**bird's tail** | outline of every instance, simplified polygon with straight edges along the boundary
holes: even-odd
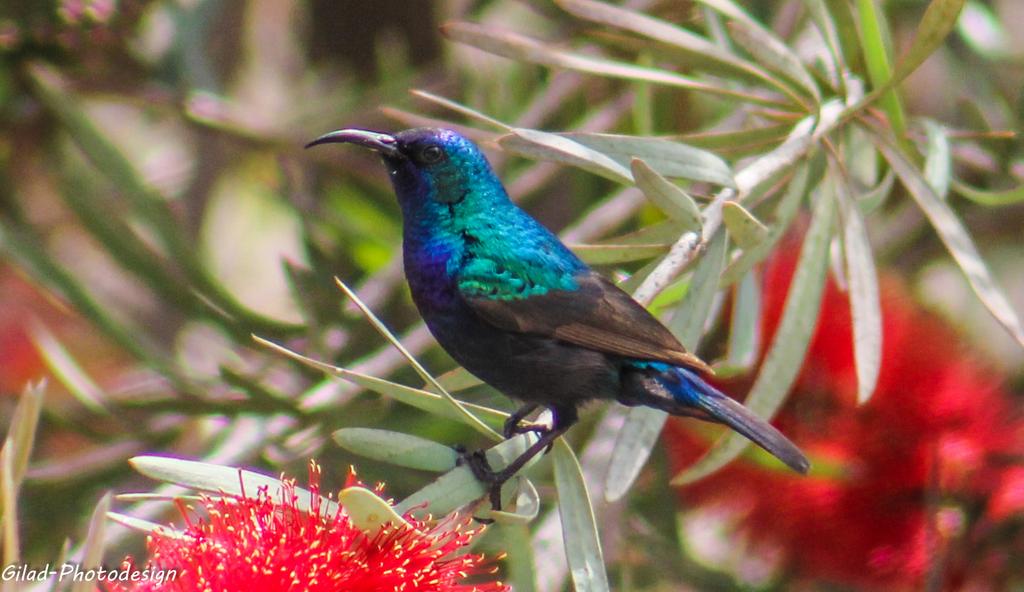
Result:
[[[622,401],[627,404],[641,404],[661,409],[673,415],[689,416],[725,424],[767,451],[795,471],[806,474],[811,464],[801,450],[773,426],[736,401],[703,380],[696,372],[682,367],[664,366],[660,368],[648,368],[637,377],[641,380],[641,389],[631,388],[630,401]]]

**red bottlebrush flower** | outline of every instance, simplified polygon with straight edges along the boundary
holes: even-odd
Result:
[[[817,468],[808,478],[738,462],[679,492],[687,507],[712,505],[729,510],[737,521],[736,534],[743,534],[753,544],[781,556],[781,567],[798,580],[840,583],[864,589],[919,589],[926,580],[941,582],[944,589],[1000,589],[1024,561],[1024,426],[1011,398],[1000,386],[1004,379],[967,351],[953,329],[916,305],[900,279],[882,274],[880,282],[884,338],[881,369],[876,391],[870,403],[858,408],[848,299],[831,281],[827,287],[818,326],[793,393],[775,424],[807,452]],[[763,334],[768,344],[777,326],[795,263],[793,256],[777,256],[764,267]],[[670,423],[665,438],[672,464],[679,470],[698,458],[706,446],[683,423]],[[730,392],[737,392],[741,384],[725,385]]]
[[[319,466],[311,465],[309,489],[312,501],[309,508],[300,508],[293,482],[285,482],[279,497],[262,488],[253,496],[202,497],[201,504],[208,517],[197,519],[181,506],[187,526],[183,533],[155,531],[148,539],[150,558],[145,568],[154,576],[130,589],[136,592],[278,591],[337,592],[499,592],[508,590],[501,582],[464,583],[473,576],[497,572],[485,564],[483,555],[461,553],[479,531],[468,529],[468,523],[451,517],[433,525],[406,515],[406,524],[386,524],[375,532],[364,532],[355,526],[343,508],[331,516],[319,497]],[[125,560],[124,570],[132,569],[131,558]],[[348,486],[357,485],[350,474]]]

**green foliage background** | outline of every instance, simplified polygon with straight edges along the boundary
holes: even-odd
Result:
[[[66,536],[80,543],[102,492],[152,489],[125,461],[134,454],[158,453],[300,476],[314,456],[337,486],[353,463],[366,481],[384,480],[398,500],[431,481],[429,474],[371,462],[336,445],[330,435],[341,428],[386,428],[447,444],[485,442],[441,404],[428,413],[393,401],[399,385],[424,385],[407,361],[339,291],[332,278],[342,279],[448,389],[467,401],[507,412],[512,403],[461,373],[433,343],[411,305],[401,274],[398,208],[373,156],[342,148],[304,152],[301,145],[325,131],[345,127],[391,130],[416,125],[451,125],[483,144],[514,198],[664,317],[686,345],[706,353],[722,374],[752,371],[756,309],[740,310],[731,333],[722,329],[720,298],[734,290],[757,291],[752,269],[791,227],[807,227],[796,298],[786,305],[785,339],[761,366],[749,404],[766,417],[778,410],[791,385],[815,321],[824,273],[840,276],[853,295],[861,399],[871,395],[880,336],[874,267],[894,268],[910,278],[923,300],[956,321],[1002,367],[1021,379],[1024,260],[1020,256],[1024,163],[1019,127],[1024,113],[1024,48],[1010,23],[1023,15],[1014,2],[815,0],[783,2],[628,2],[622,6],[593,1],[381,3],[254,0],[231,2],[14,2],[0,8],[0,248],[8,267],[31,278],[86,321],[77,331],[44,317],[32,323],[32,338],[52,374],[29,461],[34,395],[2,406],[10,423],[8,495],[3,526],[20,532],[20,546],[5,538],[5,560],[53,561]],[[661,514],[670,476],[656,453],[649,478],[618,505],[599,504],[611,577],[639,589],[740,584],[679,555],[679,536]],[[589,412],[571,435],[593,494],[603,491],[610,457],[614,495],[625,495],[651,450],[663,416],[603,408]],[[535,572],[521,558],[546,540],[553,487],[572,500],[570,450],[554,455],[567,468],[557,485],[546,470],[533,470],[544,514],[529,526],[514,521],[486,543],[510,545],[509,575],[520,590],[551,589],[566,581],[566,567],[538,560]],[[341,382],[251,340],[253,334],[353,373]],[[683,480],[697,479],[744,452],[744,440],[727,436]],[[577,531],[567,526],[569,560],[595,562],[584,511]],[[142,536],[110,525],[106,558],[139,551]],[[115,502],[119,512],[159,522],[170,518],[161,504]],[[644,557],[625,552],[636,532],[646,532]],[[597,575],[577,588],[601,589]]]

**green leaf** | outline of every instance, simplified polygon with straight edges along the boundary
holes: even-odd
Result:
[[[667,177],[675,177],[707,182],[731,188],[736,187],[731,168],[719,157],[713,153],[675,141],[661,138],[585,132],[566,132],[557,135],[567,138],[606,155],[625,168],[631,166],[632,160],[638,158],[642,160],[654,170]]]
[[[978,252],[969,234],[956,214],[935,192],[924,176],[903,153],[880,135],[875,134],[876,144],[905,187],[929,220],[946,247],[965,275],[972,288],[993,316],[1023,348],[1024,346],[1024,330],[1016,313],[1003,293],[994,281],[984,261]]]
[[[566,554],[575,591],[604,592],[610,591],[595,518],[580,465],[570,447],[561,438],[556,441],[552,454],[553,458],[555,482],[558,493],[558,505]]]
[[[18,529],[18,489],[19,483],[15,476],[13,456],[14,455],[12,438],[7,438],[0,452],[0,501],[2,501],[3,539],[3,558],[6,565],[15,564],[20,558],[20,539]]]
[[[857,404],[864,404],[869,400],[876,386],[881,364],[883,326],[877,275],[865,225],[860,213],[849,194],[847,187],[838,170],[833,170],[831,175],[838,204],[842,229],[846,276],[848,281],[852,323],[855,366],[857,378]]]
[[[339,429],[333,433],[333,438],[338,445],[353,453],[379,461],[414,469],[439,472],[447,471],[455,467],[458,457],[457,453],[450,447],[420,437],[387,430],[354,427]]]
[[[954,190],[962,196],[976,203],[987,206],[994,207],[1015,204],[1024,201],[1024,184],[1008,190],[988,190],[978,189],[957,181],[953,181],[952,185]]]
[[[494,440],[500,440],[501,436],[472,413],[441,386],[436,380],[415,358],[401,343],[397,338],[358,296],[358,295],[339,279],[335,278],[336,283],[349,299],[353,301],[376,330],[395,347],[425,381],[433,386],[442,397],[452,408],[459,418],[482,434]]]
[[[801,102],[790,88],[757,66],[700,36],[676,25],[660,19],[618,6],[591,0],[556,0],[557,4],[570,13],[587,20],[622,29],[644,36],[696,56],[695,66],[703,70],[727,74],[741,74],[745,77],[755,79],[770,85],[790,96],[796,103]]]
[[[261,474],[232,467],[168,457],[148,456],[138,456],[128,460],[133,468],[141,474],[158,481],[176,484],[199,491],[232,496],[255,496],[261,488],[265,488],[268,496],[277,504],[292,503],[291,498],[283,499],[284,485],[280,480]],[[310,508],[312,498],[309,491],[295,487],[295,507],[304,511]],[[327,515],[333,516],[337,513],[338,505],[333,501],[320,496],[320,506]]]
[[[51,331],[38,320],[30,324],[30,335],[33,343],[49,369],[65,388],[88,409],[93,412],[104,415],[108,413],[103,403],[104,396],[100,388],[86,373]]]
[[[107,512],[107,518],[112,521],[133,530],[147,534],[151,534],[158,531],[163,538],[184,539],[187,535],[182,531],[170,528],[166,525],[115,512]]]
[[[605,483],[605,499],[611,503],[620,499],[630,488],[649,457],[667,417],[665,412],[644,407],[635,407],[629,410],[625,424],[620,432],[612,451]],[[667,325],[685,347],[692,351],[696,351],[706,320],[710,313],[715,294],[718,290],[718,280],[725,263],[727,239],[724,233],[720,232],[714,236],[697,265],[685,296]]]
[[[517,478],[518,486],[512,498],[515,512],[491,510],[490,517],[500,524],[525,524],[531,522],[538,516],[540,509],[540,497],[534,485],[528,479]]]
[[[738,246],[742,249],[749,250],[764,242],[768,237],[769,229],[741,205],[732,201],[726,201],[723,205],[722,213],[723,221],[730,235]]]
[[[500,129],[509,132],[513,130],[512,127],[479,111],[452,100],[421,89],[414,89],[409,91],[413,95],[463,115],[469,118],[477,121]]]
[[[827,195],[819,195],[814,206],[811,223],[806,235],[787,296],[779,325],[760,371],[745,403],[749,409],[763,418],[770,419],[781,405],[801,367],[817,322],[825,284],[835,200]],[[682,471],[672,479],[673,485],[691,483],[718,470],[740,455],[751,442],[738,433],[730,431],[716,443],[710,451],[693,465]]]
[[[771,250],[787,231],[810,187],[810,167],[806,165],[799,167],[788,185],[786,192],[780,200],[774,212],[774,218],[767,237],[762,241],[748,250],[743,251],[739,257],[734,260],[727,266],[720,279],[720,287],[726,287],[736,282],[756,264],[764,259],[770,254]]]
[[[924,171],[925,177],[937,196],[941,199],[946,199],[952,176],[952,158],[949,140],[945,127],[931,119],[924,119],[924,125],[927,137],[926,146],[926,157]]]
[[[499,532],[498,537],[502,541],[504,550],[508,553],[505,563],[509,579],[515,592],[537,592],[533,547],[531,541],[529,528],[526,524],[516,523],[503,523],[498,526]]]
[[[353,383],[396,400],[404,404],[409,405],[430,413],[456,420],[463,418],[442,395],[392,382],[387,380],[327,364],[304,356],[267,340],[254,336],[253,339],[260,344],[310,367]],[[493,426],[501,427],[508,414],[486,407],[463,402],[459,403]]]
[[[883,204],[890,194],[895,181],[895,174],[890,168],[878,185],[858,195],[855,200],[856,204],[862,215],[868,214],[874,211]]]
[[[881,97],[880,102],[896,134],[902,137],[906,130],[905,116],[900,98],[895,89],[895,78],[892,71],[888,46],[886,42],[883,15],[879,15],[876,0],[857,0],[859,19],[861,26],[861,44],[870,80],[874,91],[870,96]]]
[[[831,66],[836,72],[838,87],[845,90],[845,76],[842,70],[850,68],[843,56],[843,50],[839,31],[836,23],[823,0],[804,0],[804,4],[810,17],[819,31],[829,50],[829,54],[832,60]]]
[[[437,376],[437,380],[444,388],[450,392],[456,392],[469,389],[484,384],[481,380],[461,366]],[[425,384],[422,388],[430,391],[433,387],[429,384]]]
[[[99,567],[102,561],[105,544],[106,523],[106,517],[110,508],[111,492],[106,492],[95,508],[91,517],[86,537],[82,547],[82,559],[78,566],[83,571],[92,570]],[[83,580],[72,583],[71,592],[91,592],[95,587],[94,583]]]
[[[576,244],[568,245],[573,252],[585,262],[592,265],[601,265],[616,264],[653,258],[667,253],[672,244],[669,243],[656,244]]]
[[[761,289],[759,275],[756,270],[751,270],[745,274],[736,287],[731,312],[727,354],[722,366],[714,368],[719,375],[737,373],[748,370],[756,362],[760,347]]]
[[[798,85],[816,103],[820,103],[821,95],[813,79],[798,57],[785,43],[769,30],[749,20],[732,20],[728,25],[733,39],[760,63],[768,69],[784,76]]]
[[[703,82],[665,70],[643,67],[594,56],[564,50],[523,35],[494,27],[462,22],[444,24],[440,30],[447,37],[457,42],[472,46],[487,52],[522,62],[533,63],[614,78],[645,82],[733,97],[755,104],[779,107],[779,103],[774,100],[716,85]]]
[[[658,173],[642,160],[634,157],[631,162],[631,170],[637,186],[647,198],[667,215],[681,224],[676,236],[686,231],[700,232],[702,225],[701,213],[695,201],[687,193]]]
[[[489,493],[487,487],[476,478],[469,466],[459,465],[411,495],[395,506],[395,511],[403,515],[409,512],[428,513],[435,515],[445,515],[456,509],[481,498]],[[487,461],[493,470],[500,471],[526,451],[531,444],[537,441],[536,433],[521,434],[497,444],[486,451]],[[520,491],[514,480],[510,480],[503,489],[503,499],[507,500],[513,493]],[[523,469],[531,466],[538,460],[535,456]]]
[[[354,486],[343,489],[338,496],[338,502],[346,511],[353,525],[368,536],[374,536],[384,527],[388,525],[406,527],[412,526],[396,512],[388,502],[382,499],[373,492],[363,487]]]
[[[503,149],[535,159],[559,162],[580,168],[622,184],[632,184],[632,178],[628,169],[606,155],[560,135],[534,130],[515,128],[513,133],[499,138],[498,143]]]

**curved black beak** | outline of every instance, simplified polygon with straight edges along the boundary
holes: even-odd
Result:
[[[401,157],[396,138],[388,134],[366,130],[352,129],[342,129],[325,134],[308,143],[304,148],[310,148],[318,145],[332,143],[353,143],[376,151],[387,157]]]

